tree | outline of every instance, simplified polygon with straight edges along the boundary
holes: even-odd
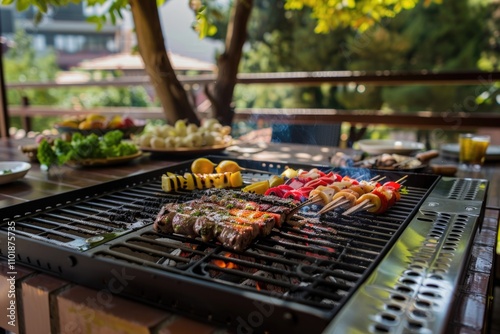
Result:
[[[138,49],[143,59],[148,74],[163,107],[167,122],[172,123],[179,119],[186,119],[190,122],[199,124],[196,114],[188,99],[187,94],[176,76],[166,52],[163,34],[161,28],[157,5],[163,5],[167,0],[86,0],[87,6],[106,6],[107,10],[102,16],[89,18],[99,25],[106,20],[115,23],[123,10],[131,10],[138,42]],[[392,17],[402,10],[412,8],[421,0],[381,0],[377,1],[365,0],[285,0],[285,10],[301,10],[305,7],[311,7],[313,17],[318,21],[314,32],[323,33],[339,27],[351,27],[361,31],[365,30],[376,22],[386,17]],[[231,125],[234,114],[232,99],[243,48],[247,35],[247,26],[255,0],[233,0],[225,37],[225,48],[217,60],[218,70],[216,80],[207,93],[212,105],[214,115],[223,124]],[[214,25],[210,15],[214,1],[188,0],[191,7],[197,14],[197,22],[195,26],[201,37],[214,33]],[[72,3],[80,3],[84,0],[1,0],[4,5],[16,4],[16,10],[23,11],[34,5],[39,11],[38,20],[53,6],[62,6]],[[442,0],[424,0],[426,4]]]
[[[351,59],[348,69],[376,71],[390,68],[394,70],[413,71],[425,70],[432,71],[455,71],[479,69],[483,53],[499,54],[490,44],[498,34],[498,26],[488,24],[488,19],[500,6],[489,1],[473,2],[466,0],[445,0],[441,5],[424,8],[421,4],[410,12],[404,12],[384,24],[371,28],[363,34],[363,38],[354,38],[347,41],[346,48]],[[470,86],[452,85],[405,85],[401,86],[367,86],[361,93],[355,90],[342,92],[339,97],[348,108],[389,109],[407,112],[424,110],[441,111],[471,111],[480,110],[479,102],[474,103],[474,98],[490,87],[475,85]]]

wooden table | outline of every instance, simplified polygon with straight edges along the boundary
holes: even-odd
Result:
[[[2,328],[19,333],[24,331],[49,332],[56,328],[62,332],[77,332],[84,326],[92,332],[97,332],[106,329],[110,332],[118,332],[124,328],[133,328],[133,332],[189,332],[211,333],[216,329],[211,326],[193,321],[170,313],[115,296],[112,296],[112,307],[107,308],[98,303],[88,303],[88,296],[93,296],[111,298],[110,296],[100,296],[98,291],[75,285],[62,279],[37,272],[29,268],[17,264],[16,285],[16,299],[21,300],[15,313],[21,322],[17,322],[15,327],[9,325],[8,320],[1,311],[0,324],[0,334]],[[456,312],[450,325],[457,329],[466,329],[468,333],[479,333],[488,326],[487,317],[488,306],[492,296],[492,287],[495,275],[493,264],[500,203],[500,162],[487,163],[480,172],[472,173],[458,171],[457,177],[485,178],[490,181],[485,222],[476,239],[467,276],[468,282],[460,288]],[[0,208],[6,207],[44,197],[169,166],[193,158],[184,156],[156,157],[148,153],[125,165],[78,169],[67,167],[61,167],[49,172],[42,170],[39,164],[33,163],[31,169],[24,178],[9,184],[0,185]],[[302,162],[310,164],[328,164],[330,157],[340,149],[328,147],[269,143],[260,145],[241,145],[239,152],[231,151],[222,153],[228,157],[281,162]],[[28,158],[19,151],[18,146],[27,142],[8,139],[0,139],[0,161],[28,161]],[[0,278],[2,282],[0,290],[0,309],[4,310],[9,306],[4,297],[9,291],[9,284],[2,284],[9,278],[6,260],[0,260]],[[450,163],[438,158],[432,162],[439,163]]]

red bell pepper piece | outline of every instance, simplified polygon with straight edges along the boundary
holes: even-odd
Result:
[[[324,177],[320,177],[320,181],[321,180],[327,183],[327,184],[331,184],[336,181],[332,178],[327,176],[322,176]]]
[[[309,181],[303,186],[306,187],[310,187],[317,188],[319,186],[324,186],[328,185],[328,183],[320,178]]]
[[[383,184],[383,186],[386,186],[391,187],[397,190],[400,189],[401,185],[398,183],[392,181],[388,181]]]
[[[276,187],[271,187],[273,188],[269,188],[264,194],[265,195],[273,195],[282,198],[285,191]]]
[[[372,191],[372,195],[373,194],[380,198],[381,204],[380,208],[375,212],[377,214],[385,212],[388,208],[388,200],[386,196],[382,192],[377,189],[376,189]]]
[[[283,185],[278,185],[277,188],[286,192],[286,191],[293,190],[294,188],[286,184],[281,184]]]
[[[306,198],[300,191],[296,190],[291,190],[287,192],[283,195],[283,198],[293,198],[294,200],[301,201],[305,199]]]
[[[306,182],[303,180],[299,180],[298,178],[295,178],[288,180],[286,184],[287,185],[293,188],[293,189],[297,189],[303,186]]]
[[[332,171],[329,172],[329,173],[324,176],[327,177],[333,180],[333,182],[338,182],[342,181],[342,176],[339,174],[335,173]]]
[[[297,191],[301,193],[304,197],[308,198],[310,193],[313,189],[316,189],[312,187],[305,187],[307,186],[300,188],[295,191]]]

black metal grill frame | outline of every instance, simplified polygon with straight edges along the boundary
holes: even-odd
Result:
[[[114,204],[130,200],[129,194],[149,196],[151,191],[156,191],[160,199],[147,202],[153,209],[139,211],[144,214],[154,215],[162,201],[177,199],[178,195],[164,194],[159,187],[161,175],[167,171],[182,173],[189,170],[191,160],[154,171],[14,206],[0,212],[4,218],[0,226],[0,236],[4,237],[7,223],[14,220],[18,229],[16,247],[18,262],[80,284],[118,294],[201,320],[241,330],[277,330],[290,332],[321,331],[332,319],[348,298],[372,271],[403,230],[439,177],[434,175],[409,173],[407,184],[411,192],[418,195],[409,202],[404,197],[389,213],[375,217],[369,214],[361,214],[351,220],[352,225],[337,226],[339,235],[354,244],[348,246],[340,245],[342,261],[333,263],[331,259],[319,260],[313,266],[301,265],[297,276],[316,270],[322,277],[309,286],[301,286],[290,289],[295,294],[308,294],[331,299],[333,304],[323,308],[320,302],[286,297],[282,294],[271,291],[256,291],[254,287],[250,288],[202,275],[199,271],[216,270],[225,275],[234,275],[234,269],[223,270],[213,265],[210,261],[221,257],[226,250],[216,244],[202,246],[212,248],[212,253],[199,252],[201,266],[191,265],[187,271],[156,265],[116,251],[120,247],[134,251],[155,253],[137,243],[148,241],[156,246],[159,255],[165,244],[151,241],[159,235],[151,231],[151,222],[141,216],[132,218],[133,224],[119,221],[128,219],[126,213],[115,209]],[[74,233],[71,225],[64,227],[62,233],[52,231],[47,227],[41,240],[23,234],[23,220],[35,218],[40,225],[54,223],[37,217],[45,215],[57,220],[61,212],[73,217],[78,210],[96,214],[105,223],[112,223],[116,226],[108,233],[86,234],[85,242],[80,241],[64,245],[64,233]],[[279,173],[287,166],[306,169],[314,167],[327,170],[328,166],[287,163],[261,162],[235,159],[240,166]],[[332,284],[326,281],[330,273],[340,268],[358,272],[359,276],[352,280],[351,273],[336,275],[344,280],[337,284],[342,295],[334,295],[329,289],[321,290],[326,285],[330,290]],[[365,243],[356,240],[356,226],[361,219],[375,224],[378,228],[365,237],[370,241]],[[252,248],[278,253],[274,243],[262,238]],[[287,263],[290,257],[308,257],[285,246],[280,262]],[[357,177],[363,172],[372,177],[373,172],[360,169],[340,169],[340,173]],[[274,230],[270,238],[290,235],[294,230],[286,226],[280,231]],[[181,236],[173,235],[167,239],[181,241],[184,248],[187,243],[201,243]],[[403,174],[396,172],[380,172],[390,180],[399,179]],[[259,267],[244,260],[231,258],[231,262],[243,265]],[[264,174],[245,174],[245,178],[261,179],[269,177]],[[103,208],[112,213],[113,220],[99,215]],[[1,243],[0,256],[6,257],[7,253],[5,243]],[[273,285],[275,280],[263,277],[258,280]],[[216,163],[226,157],[208,156]],[[304,237],[298,234],[291,240],[300,241]],[[320,249],[314,255],[328,254]],[[127,202],[128,207],[142,205]],[[259,255],[264,263],[268,255]],[[318,269],[318,263],[325,263],[323,269]],[[171,256],[176,261],[182,261],[179,257]],[[370,260],[366,258],[367,254],[374,255]],[[359,263],[355,267],[349,260]],[[346,282],[353,285],[345,288]],[[94,213],[93,206],[99,207]],[[238,255],[248,255],[243,251]]]

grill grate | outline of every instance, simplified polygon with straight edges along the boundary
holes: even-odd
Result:
[[[134,277],[120,291],[123,295],[192,316],[236,328],[257,308],[256,302],[268,304],[273,310],[273,316],[263,319],[258,327],[263,329],[286,328],[294,332],[324,328],[382,258],[402,232],[437,180],[436,176],[421,174],[409,174],[406,184],[408,191],[392,209],[382,215],[360,214],[350,217],[341,216],[339,211],[330,212],[322,216],[318,224],[309,224],[299,227],[286,225],[279,229],[274,229],[268,237],[256,240],[246,251],[240,252],[226,249],[214,242],[206,243],[179,235],[161,235],[152,231],[151,225],[162,204],[169,202],[186,200],[186,195],[165,193],[161,191],[161,175],[167,171],[182,173],[188,169],[190,162],[160,170],[80,190],[63,197],[31,202],[29,212],[23,204],[16,208],[14,215],[3,222],[14,220],[20,240],[18,248],[19,261],[77,282],[98,288],[108,288],[114,272],[127,272],[128,277]],[[243,161],[238,161],[238,165],[249,168],[282,169],[283,165]],[[248,182],[267,178],[268,175],[245,173],[243,178]],[[357,178],[362,171],[367,179],[373,176],[359,169],[340,172]],[[306,207],[300,215],[313,218],[314,211]],[[387,179],[399,179],[401,174],[385,172]],[[293,165],[294,168],[312,168],[306,165]],[[234,298],[238,298],[239,308],[234,307]],[[217,298],[217,305],[212,301]]]

